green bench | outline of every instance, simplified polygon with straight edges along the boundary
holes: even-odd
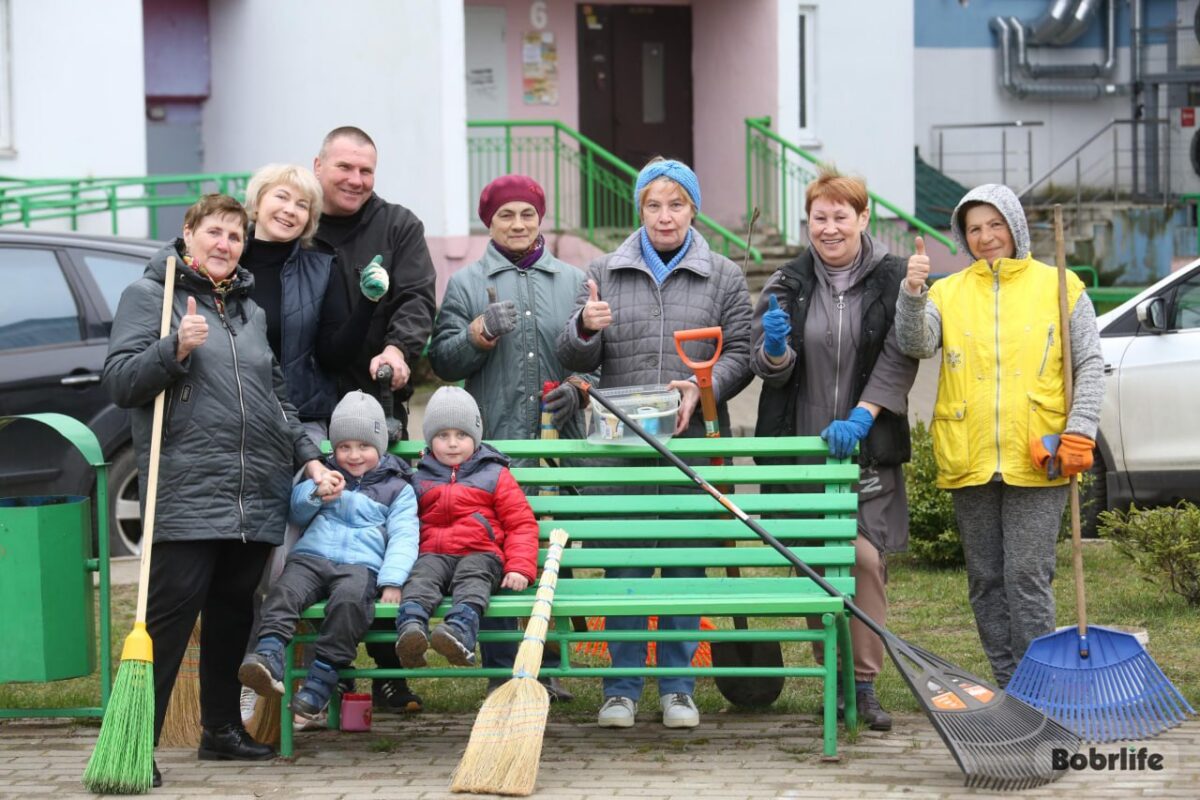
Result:
[[[554,601],[554,622],[547,638],[562,650],[562,667],[542,670],[542,675],[559,677],[676,676],[804,677],[822,680],[824,755],[836,756],[836,671],[840,653],[845,685],[854,685],[847,613],[840,598],[832,598],[807,578],[797,577],[786,560],[706,494],[625,494],[621,487],[692,486],[690,479],[675,467],[662,464],[649,446],[601,445],[566,440],[493,441],[493,445],[513,458],[547,458],[564,466],[514,467],[514,477],[531,491],[529,500],[540,521],[543,560],[550,530],[561,526],[571,538],[561,564],[574,570],[573,577],[560,579]],[[672,439],[669,448],[684,458],[826,456],[825,463],[814,465],[765,465],[699,466],[696,470],[715,485],[737,485],[736,503],[747,513],[761,516],[761,523],[810,565],[823,568],[828,581],[850,596],[855,585],[849,571],[854,557],[857,465],[828,458],[826,445],[817,437]],[[668,668],[653,666],[628,668],[576,663],[572,646],[579,642],[614,641],[738,641],[823,642],[829,658],[819,667],[805,654],[808,665]],[[621,616],[685,615],[753,618],[748,630],[724,629],[706,632],[574,630],[570,618]],[[340,674],[347,678],[444,677],[510,677],[503,669],[433,667],[422,669],[345,669]],[[293,737],[288,710],[294,680],[305,675],[295,658],[295,644],[315,641],[316,634],[299,634],[287,650],[280,755],[293,755]],[[708,576],[691,578],[603,579],[603,567],[704,566]],[[536,588],[519,593],[503,592],[493,597],[488,617],[527,617]],[[480,641],[520,641],[522,631],[481,631]],[[402,441],[391,452],[415,461],[422,443]],[[590,458],[635,458],[634,466],[588,465]],[[823,628],[811,630],[794,619],[807,614],[821,615]],[[754,577],[727,577],[725,567],[758,568]],[[395,619],[396,604],[376,604],[376,617]],[[685,547],[638,546],[654,540],[689,540]],[[853,691],[847,695],[846,725],[856,725]],[[304,619],[321,619],[323,603],[305,610]],[[394,641],[394,633],[369,632],[369,641]],[[824,492],[787,491],[801,484],[824,486]],[[616,494],[587,494],[587,487],[616,487]],[[337,697],[330,705],[330,727],[337,726]],[[556,496],[532,493],[556,486]]]

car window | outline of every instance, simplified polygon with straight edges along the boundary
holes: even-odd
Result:
[[[1170,330],[1193,329],[1200,328],[1200,271],[1177,286],[1175,302],[1170,326]]]
[[[145,259],[117,255],[109,253],[81,252],[82,257],[100,290],[108,306],[111,315],[115,315],[121,294],[128,285],[142,276],[146,266]]]
[[[0,248],[0,325],[0,350],[23,348],[78,342],[82,340],[78,308],[54,251],[40,249]]]

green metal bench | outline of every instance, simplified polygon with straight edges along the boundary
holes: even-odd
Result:
[[[619,487],[688,486],[692,482],[677,468],[662,465],[649,446],[595,445],[580,440],[493,441],[494,446],[513,458],[549,458],[572,466],[512,468],[514,476],[524,487],[558,487],[558,495],[530,494],[529,500],[540,521],[543,560],[549,532],[561,526],[572,537],[561,563],[574,571],[573,577],[560,579],[554,601],[554,622],[547,639],[561,648],[562,666],[541,673],[558,677],[679,676],[804,677],[822,680],[824,755],[836,756],[836,672],[840,653],[846,686],[853,683],[848,620],[841,598],[832,598],[808,579],[795,576],[787,562],[706,494],[626,495]],[[854,558],[857,465],[828,458],[826,444],[816,437],[774,438],[672,439],[670,449],[684,457],[815,456],[826,461],[816,465],[765,465],[701,466],[696,469],[715,485],[738,485],[737,503],[745,512],[762,516],[761,523],[811,566],[822,567],[829,582],[851,596],[855,585],[849,571]],[[619,668],[572,661],[572,645],[583,641],[822,641],[828,655],[824,666],[656,667]],[[748,630],[650,631],[573,630],[570,617],[609,617],[622,615],[744,616],[754,618]],[[339,674],[347,678],[446,677],[510,677],[501,669],[433,667],[422,669],[345,669]],[[705,566],[707,578],[603,579],[603,567]],[[294,680],[305,676],[295,659],[295,644],[315,641],[316,634],[298,634],[287,652],[280,755],[294,753],[289,704]],[[521,593],[500,592],[486,611],[490,617],[525,617],[533,603],[535,586]],[[520,641],[521,631],[480,631],[480,641]],[[637,459],[635,466],[587,465],[590,459],[615,457]],[[402,442],[392,450],[402,458],[416,459],[422,443]],[[808,613],[821,616],[823,628],[811,630],[795,619]],[[376,617],[395,619],[397,605],[376,604]],[[689,540],[686,547],[638,546],[656,540]],[[725,566],[756,570],[753,577],[726,577]],[[846,725],[857,724],[852,692],[847,695]],[[394,632],[368,632],[368,641],[394,641]],[[587,487],[617,487],[618,494],[587,494]],[[306,610],[304,619],[321,619],[323,603]],[[797,493],[800,484],[824,486],[824,492]],[[330,705],[330,727],[337,726],[337,697]]]

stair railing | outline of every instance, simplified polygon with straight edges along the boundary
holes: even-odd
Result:
[[[804,220],[804,193],[806,185],[816,178],[816,171],[824,164],[819,159],[770,129],[771,117],[745,118],[746,199],[747,219],[755,206],[759,207],[765,226],[774,228],[786,244],[806,244],[806,224]],[[945,235],[870,190],[870,233],[885,243],[892,253],[912,252],[912,229],[943,244],[952,253],[957,253],[957,245]],[[895,220],[884,220],[878,210],[883,208],[895,216]]]
[[[469,203],[473,207],[483,187],[494,178],[515,172],[528,175],[538,181],[547,191],[547,220],[553,230],[574,232],[605,250],[611,249],[641,224],[632,196],[638,170],[579,132],[555,120],[470,120],[468,125],[468,145]],[[693,224],[705,235],[713,249],[729,257],[740,257],[747,248],[746,240],[702,212],[697,214]],[[763,261],[758,248],[750,248],[750,256],[757,264]]]

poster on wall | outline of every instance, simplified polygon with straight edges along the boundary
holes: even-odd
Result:
[[[558,83],[557,54],[553,33],[548,31],[534,31],[524,34],[522,50],[523,78],[523,96],[525,105],[558,105]]]

